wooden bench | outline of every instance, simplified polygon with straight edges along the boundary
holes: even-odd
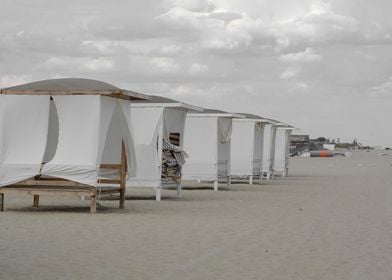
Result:
[[[90,200],[90,213],[96,213],[96,204],[98,195],[119,194],[119,207],[120,209],[124,208],[125,200],[126,182],[127,164],[125,146],[123,143],[122,147],[121,164],[101,164],[99,168],[110,169],[115,169],[119,170],[120,179],[99,179],[97,184],[105,184],[118,185],[118,187],[95,187],[59,178],[36,176],[35,177],[18,183],[0,188],[0,210],[5,212],[5,194],[28,194],[33,196],[33,207],[39,207],[39,199],[41,195],[46,195],[51,196],[55,195],[77,197],[88,197]]]

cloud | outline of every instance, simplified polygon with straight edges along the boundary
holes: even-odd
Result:
[[[32,75],[30,74],[24,74],[22,75],[7,75],[1,76],[0,81],[0,88],[10,87],[13,86],[30,82],[32,81]]]
[[[192,75],[196,75],[208,72],[209,68],[208,65],[198,64],[199,63],[195,63],[191,65],[189,69],[189,73]]]
[[[150,58],[150,63],[153,68],[153,72],[159,72],[167,74],[171,74],[176,73],[180,70],[181,66],[177,63],[175,59],[167,57],[153,57],[155,58]]]
[[[371,97],[380,98],[392,98],[392,75],[388,80],[384,82],[379,85],[372,87],[369,90],[369,94]]]
[[[281,55],[280,55],[279,59],[281,62],[288,63],[297,63],[295,62],[302,63],[308,63],[322,60],[322,56],[318,54],[311,48],[306,48],[305,51],[296,53],[292,53]]]
[[[94,72],[97,71],[109,71],[113,70],[114,66],[114,62],[111,59],[107,58],[95,58],[97,59],[92,59],[86,62],[85,64],[86,68]]]
[[[294,67],[290,67],[286,69],[280,74],[280,78],[284,80],[286,80],[294,78],[298,75],[301,70],[302,69],[298,66]]]

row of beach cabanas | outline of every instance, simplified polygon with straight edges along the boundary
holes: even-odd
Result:
[[[56,195],[86,197],[90,199],[90,211],[95,213],[97,198],[103,195],[119,194],[119,208],[124,208],[125,195],[135,187],[147,187],[155,190],[156,199],[160,201],[162,189],[175,187],[179,196],[182,186],[189,181],[209,182],[216,191],[221,184],[229,186],[233,180],[252,184],[270,180],[275,176],[286,176],[288,171],[289,139],[293,127],[278,121],[246,113],[235,113],[198,107],[164,97],[147,95],[121,89],[109,84],[95,80],[66,78],[40,81],[2,89],[0,96],[0,207],[4,212],[4,197],[10,193],[33,195],[33,205],[38,207],[40,195]]]

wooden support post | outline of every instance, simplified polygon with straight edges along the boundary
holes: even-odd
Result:
[[[4,195],[2,192],[0,195],[0,211],[3,212],[4,210]]]
[[[94,194],[92,194],[90,198],[90,213],[96,213],[97,206],[96,203],[97,202],[96,199],[97,198],[96,193]]]
[[[218,191],[218,180],[215,180],[213,184],[214,184],[214,191]]]
[[[33,207],[39,207],[39,195],[34,195],[33,198],[34,196],[33,201]]]
[[[121,160],[120,179],[120,189],[119,208],[122,209],[123,209],[125,204],[125,200],[126,184],[127,163],[126,150],[125,145],[123,140],[122,143],[122,149]]]

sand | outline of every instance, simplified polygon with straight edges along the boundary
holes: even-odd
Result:
[[[164,191],[164,201],[158,202],[151,199],[153,194],[152,190],[137,190],[132,193],[133,199],[127,201],[125,210],[116,209],[118,202],[101,200],[98,214],[89,214],[88,201],[42,197],[39,210],[30,208],[32,197],[6,197],[7,212],[0,213],[0,279],[206,279],[350,279],[361,280],[392,279],[392,153],[388,156],[379,156],[379,151],[366,152],[355,152],[351,158],[293,158],[290,162],[290,175],[286,178],[277,178],[265,185],[255,186],[236,184],[229,190],[214,192],[210,189],[192,188],[183,191],[182,198],[176,200],[174,191]]]

